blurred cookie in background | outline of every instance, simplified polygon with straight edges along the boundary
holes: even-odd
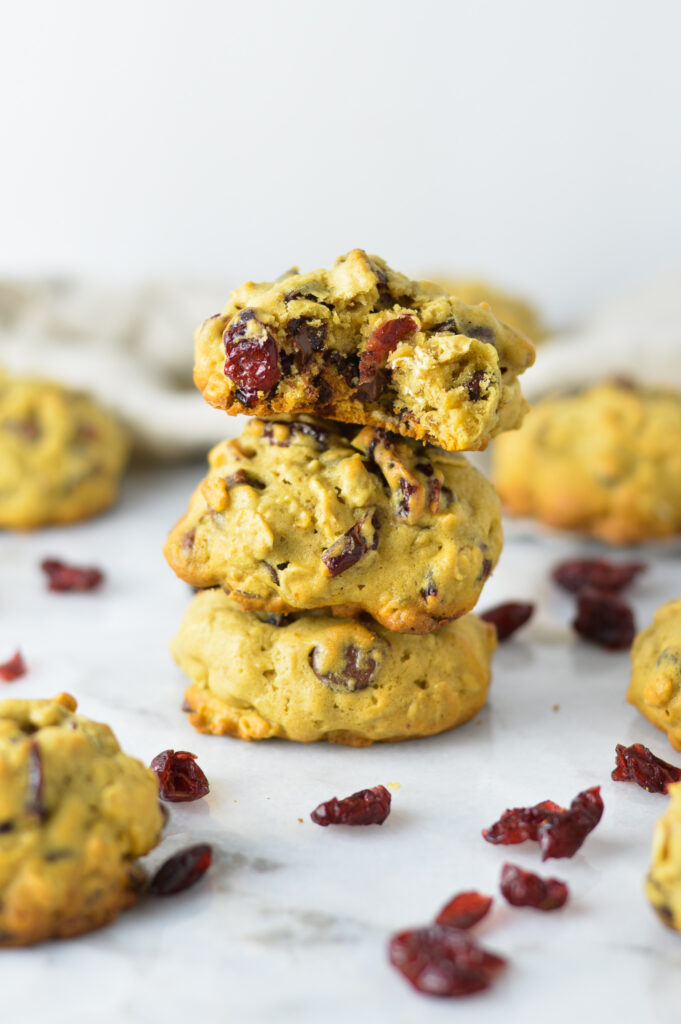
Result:
[[[429,278],[468,305],[477,305],[486,301],[496,317],[535,343],[541,342],[549,332],[539,312],[528,300],[505,290],[480,278],[462,278],[436,275]]]
[[[614,545],[636,543],[681,533],[681,398],[677,392],[646,388],[620,379],[537,400],[521,429],[498,438],[493,447],[493,482],[510,515],[531,516],[552,527],[581,531]]]
[[[62,387],[52,381],[36,378],[14,378],[0,370],[0,528],[26,529],[87,519],[111,506],[117,497],[121,477],[127,463],[130,443],[127,433],[114,416],[85,394]]]

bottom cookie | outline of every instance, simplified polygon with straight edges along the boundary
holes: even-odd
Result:
[[[468,721],[484,706],[490,681],[490,658],[496,646],[496,630],[470,613],[428,635],[394,634],[370,619],[337,619],[325,613],[304,613],[292,619],[240,611],[219,588],[199,592],[192,601],[170,649],[177,663],[192,681],[185,694],[191,710],[190,720],[198,731],[252,740],[279,737],[300,742],[324,740],[354,746],[365,746],[378,741],[394,742],[437,734]]]
[[[148,852],[160,839],[163,823],[156,776],[140,762],[122,752],[110,728],[73,713],[76,703],[68,694],[53,700],[7,700],[0,702],[0,946],[22,946],[48,939],[70,937],[101,927],[136,902],[146,875],[134,860]]]
[[[632,675],[626,698],[654,725],[665,733],[674,749],[681,750],[681,598],[667,602],[658,609],[651,624],[636,636],[632,649]]]
[[[646,882],[646,893],[650,902],[660,918],[668,926],[681,932],[681,782],[669,787],[670,802],[666,811],[656,824],[653,839],[651,867]]]

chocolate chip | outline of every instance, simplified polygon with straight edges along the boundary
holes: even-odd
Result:
[[[328,327],[325,322],[315,324],[312,319],[304,317],[297,317],[290,320],[287,325],[287,331],[289,336],[301,353],[301,365],[305,366],[313,352],[318,352],[322,350],[327,336]]]
[[[326,352],[324,357],[325,361],[333,366],[348,386],[352,386],[359,376],[359,358],[355,355],[346,355],[334,350]]]
[[[227,488],[230,489],[240,485],[246,485],[254,488],[258,490],[264,490],[266,485],[261,481],[244,470],[240,468],[233,473],[223,479]]]
[[[467,388],[469,399],[476,402],[482,398],[482,385],[485,380],[488,379],[488,375],[484,371],[478,370],[473,375],[467,383]]]
[[[266,561],[262,561],[267,570],[274,584],[277,586],[279,585],[279,577],[277,571],[273,565]]]
[[[333,689],[351,692],[367,688],[373,680],[378,666],[378,662],[370,650],[360,648],[352,643],[345,648],[345,662],[338,672],[321,673],[320,668],[321,655],[318,647],[314,647],[309,656],[309,662],[314,673],[321,682]]]
[[[356,564],[368,551],[377,549],[378,541],[379,522],[377,511],[368,512],[344,534],[322,553],[322,561],[330,577],[336,577]]]
[[[455,318],[451,317],[448,319],[432,328],[431,327],[430,333],[445,333],[459,334],[460,332]]]

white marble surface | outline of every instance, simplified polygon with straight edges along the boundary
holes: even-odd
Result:
[[[214,868],[199,887],[167,901],[151,901],[100,932],[72,941],[1,953],[3,1013],[26,1024],[42,1022],[275,1022],[472,1022],[673,1021],[681,998],[681,937],[661,927],[641,893],[653,823],[665,807],[665,798],[609,779],[615,743],[642,740],[663,756],[675,758],[666,740],[624,703],[629,657],[588,647],[569,633],[572,601],[549,584],[546,571],[555,560],[589,548],[578,540],[535,535],[514,523],[499,567],[484,593],[481,608],[508,598],[536,598],[541,609],[531,626],[497,653],[490,703],[476,721],[440,738],[359,750],[327,745],[305,747],[279,742],[253,744],[196,735],[180,710],[184,682],[166,650],[191,593],[167,568],[159,551],[167,530],[181,512],[203,467],[133,473],[117,510],[90,524],[24,536],[0,535],[0,662],[21,647],[31,671],[2,695],[48,696],[65,689],[77,696],[82,713],[111,723],[125,749],[147,761],[163,747],[194,750],[211,782],[211,796],[196,804],[173,807],[165,841],[149,858],[152,866],[189,841],[211,840],[216,850]],[[552,915],[508,908],[499,897],[489,919],[478,928],[489,947],[509,957],[509,970],[491,991],[462,1002],[434,1001],[415,995],[386,961],[386,940],[393,930],[426,922],[460,888],[494,892],[504,859],[543,871],[534,844],[509,849],[486,845],[478,833],[506,807],[550,798],[566,803],[582,788],[602,783],[606,809],[602,822],[573,860],[548,862],[549,872],[570,882],[571,902]],[[320,800],[379,783],[395,783],[392,814],[383,828],[323,830],[310,823],[308,813]],[[644,552],[651,569],[630,592],[641,624],[648,622],[655,606],[681,592],[680,553],[669,547]],[[48,594],[37,565],[45,555],[103,567],[109,579],[102,591],[85,596]]]

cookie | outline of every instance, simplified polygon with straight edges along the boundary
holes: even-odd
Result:
[[[466,305],[432,283],[413,281],[389,268],[382,260],[357,249],[338,259],[331,269],[300,274],[294,271],[273,283],[247,283],[232,293],[224,311],[205,321],[196,332],[194,380],[208,403],[232,414],[244,413],[268,417],[283,413],[311,413],[354,424],[368,424],[452,450],[482,449],[497,433],[520,425],[527,407],[517,377],[535,360],[532,344],[497,319],[487,307]]]
[[[669,786],[668,792],[670,799],[667,809],[655,826],[652,849],[652,860],[646,883],[646,894],[650,902],[663,923],[677,931],[681,931],[681,782]]]
[[[240,439],[222,442],[209,453],[210,472],[191,499],[188,512],[173,529],[164,547],[166,558],[178,576],[195,587],[221,586],[243,609],[287,613],[298,610],[328,608],[343,616],[366,612],[393,631],[425,633],[471,609],[500,554],[502,539],[499,502],[489,482],[460,455],[418,445],[369,427],[344,433],[329,421],[302,418],[286,421],[249,420]]]
[[[532,516],[556,528],[581,530],[612,544],[626,544],[670,536],[681,530],[681,399],[677,394],[635,387],[623,381],[602,383],[575,393],[547,398],[537,403],[520,430],[496,440],[493,452],[493,480],[500,496],[510,514]]]
[[[0,528],[26,529],[81,520],[93,516],[110,506],[116,498],[121,475],[127,462],[128,444],[125,432],[115,419],[86,395],[71,391],[51,381],[9,377],[0,372]]]
[[[634,641],[631,652],[632,672],[627,698],[652,724],[667,734],[669,741],[676,750],[681,750],[681,598],[668,602],[658,609],[650,626],[639,633]]]
[[[490,680],[490,658],[496,646],[496,629],[470,614],[434,633],[420,637],[390,632],[369,619],[336,619],[324,613],[302,613],[291,621],[239,610],[219,588],[201,592],[194,597],[171,648],[175,660],[192,681],[185,695],[192,712],[190,720],[199,731],[253,740],[280,737],[300,742],[324,740],[354,746],[365,746],[377,741],[397,741],[436,734],[468,721],[484,706]]]
[[[54,700],[5,700],[0,702],[0,946],[21,946],[52,938],[65,938],[98,928],[115,919],[121,910],[135,904],[144,874],[134,862],[158,843],[163,825],[156,776],[140,762],[122,753],[110,729],[74,713],[77,702],[64,693]]]
[[[494,314],[503,322],[536,344],[546,336],[546,329],[538,312],[530,303],[520,297],[483,280],[471,278],[442,278],[436,275],[435,280],[449,295],[453,295],[468,305],[488,304]]]

